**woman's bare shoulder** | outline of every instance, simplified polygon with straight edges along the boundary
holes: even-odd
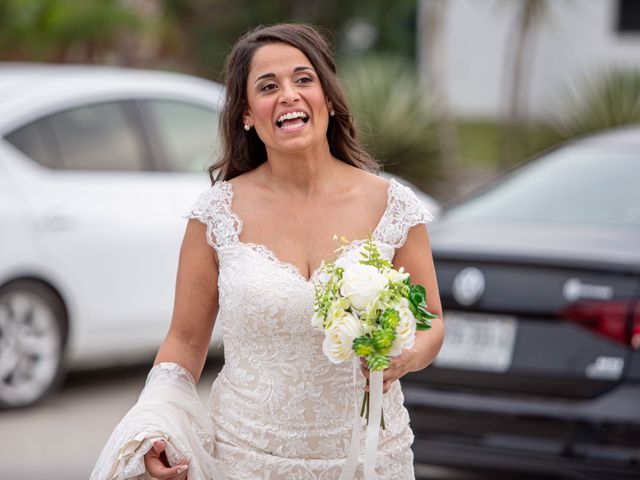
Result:
[[[260,167],[256,168],[241,174],[227,181],[229,183],[235,188],[240,189],[251,188],[256,186],[260,177]]]
[[[388,202],[389,182],[388,180],[373,173],[349,166],[349,169],[343,169],[341,185],[340,190],[343,192],[337,196],[342,204],[348,205],[350,210],[360,212],[367,223],[374,223],[382,214],[386,210]]]
[[[258,167],[256,168],[241,174],[227,181],[232,185],[234,192],[243,196],[248,195],[250,196],[262,188],[265,184],[262,168]]]
[[[386,179],[373,173],[357,168],[353,168],[350,181],[352,185],[354,185],[356,193],[366,197],[373,201],[381,201],[386,202],[387,195],[389,187],[389,181]]]

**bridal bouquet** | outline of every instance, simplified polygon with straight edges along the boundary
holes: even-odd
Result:
[[[398,355],[406,348],[411,348],[414,343],[416,330],[425,330],[431,328],[431,319],[437,317],[427,311],[425,287],[412,284],[409,274],[402,269],[396,270],[389,261],[382,257],[374,240],[370,237],[360,248],[360,260],[355,262],[345,262],[339,255],[336,261],[324,264],[315,282],[315,301],[312,325],[324,331],[323,352],[332,363],[339,363],[352,360],[354,355],[365,358],[371,372],[380,372],[389,366],[390,357]],[[369,419],[369,394],[365,392],[360,415]]]

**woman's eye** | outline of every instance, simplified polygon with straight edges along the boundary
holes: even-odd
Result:
[[[310,77],[304,76],[306,77],[301,77],[296,81],[299,83],[308,83],[312,81],[312,78]]]
[[[269,84],[264,84],[264,85],[260,87],[260,91],[265,92],[271,91],[278,87],[277,86],[277,85],[273,83],[267,83]]]

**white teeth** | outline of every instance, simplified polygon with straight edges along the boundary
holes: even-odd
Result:
[[[279,128],[284,129],[293,129],[298,128],[302,125],[298,124],[293,124],[295,125],[284,125],[281,127]]]
[[[297,118],[299,118],[306,119],[307,117],[306,113],[302,112],[290,112],[280,116],[277,120],[278,123],[281,123],[286,120],[291,120]]]

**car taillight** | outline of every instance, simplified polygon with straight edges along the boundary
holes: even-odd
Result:
[[[571,305],[563,311],[562,317],[567,319],[627,346],[631,345],[631,341],[633,332],[627,327],[627,320],[631,304],[627,301],[585,301]],[[637,305],[633,316],[632,325],[633,329],[637,329],[637,332],[640,336],[640,305]]]
[[[640,302],[637,302],[635,306],[632,323],[631,339],[630,340],[631,345],[634,350],[640,350]]]

